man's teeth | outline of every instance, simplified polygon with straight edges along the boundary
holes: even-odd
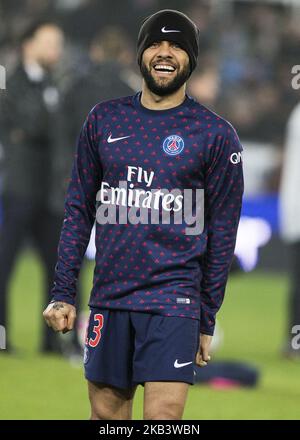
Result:
[[[165,65],[161,64],[162,65],[155,65],[154,69],[160,71],[164,71],[171,72],[175,71],[175,68],[174,67],[169,65]]]

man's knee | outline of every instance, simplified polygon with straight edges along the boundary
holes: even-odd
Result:
[[[133,394],[134,396],[134,390],[122,390],[100,384],[89,382],[89,395],[91,407],[91,420],[113,420],[130,419],[131,417]]]
[[[180,420],[183,414],[189,386],[187,383],[175,382],[149,382],[145,384],[144,415],[144,419],[149,420],[156,420],[160,419],[165,420]]]
[[[115,420],[115,413],[113,409],[113,408],[106,406],[105,403],[101,405],[102,404],[98,404],[96,405],[92,403],[91,404],[91,415],[90,420]]]
[[[91,420],[130,420],[132,415],[132,407],[130,402],[126,402],[121,405],[106,404],[105,402],[101,403],[97,402],[96,404],[91,402]]]
[[[166,400],[165,402],[158,404],[154,404],[147,408],[145,408],[144,415],[144,420],[180,420],[182,417],[184,409],[184,405],[176,402]]]

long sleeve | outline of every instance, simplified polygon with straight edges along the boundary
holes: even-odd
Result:
[[[205,180],[205,222],[207,230],[207,249],[202,261],[201,302],[201,332],[210,335],[214,335],[215,317],[223,302],[228,275],[234,252],[243,194],[243,173],[241,156],[242,148],[235,130],[231,125],[227,124],[223,132],[217,135],[211,149],[210,157]]]
[[[97,152],[98,135],[96,127],[97,120],[93,110],[89,114],[81,130],[77,143],[77,149],[73,165],[71,179],[68,188],[65,203],[65,212],[58,250],[58,260],[55,271],[54,280],[54,286],[51,292],[54,300],[60,300],[71,304],[75,304],[76,284],[79,272],[82,262],[89,240],[92,227],[95,219],[96,207],[96,194],[100,187],[102,175],[101,165],[98,150]]]

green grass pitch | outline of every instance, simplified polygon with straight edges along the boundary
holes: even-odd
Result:
[[[219,316],[219,321],[224,331],[224,342],[220,350],[214,355],[214,359],[222,359],[247,361],[259,367],[261,371],[261,380],[255,389],[214,390],[206,386],[196,385],[190,388],[189,396],[184,416],[185,419],[300,419],[300,363],[282,359],[280,353],[284,333],[286,304],[287,279],[284,275],[256,272],[251,274],[232,275],[228,284],[225,301]],[[0,419],[89,419],[89,407],[85,381],[82,368],[74,368],[65,360],[57,356],[41,356],[38,352],[42,305],[42,276],[40,264],[33,253],[26,251],[19,259],[11,285],[11,315],[13,344],[20,350],[19,355],[11,356],[0,353]],[[138,387],[134,407],[134,419],[142,419],[142,387]],[[84,272],[83,281],[87,298],[90,289],[93,266],[90,262]]]

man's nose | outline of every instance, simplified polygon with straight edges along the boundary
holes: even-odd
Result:
[[[170,43],[167,41],[162,41],[159,47],[158,55],[164,57],[168,56],[172,56],[172,54],[170,48]]]

